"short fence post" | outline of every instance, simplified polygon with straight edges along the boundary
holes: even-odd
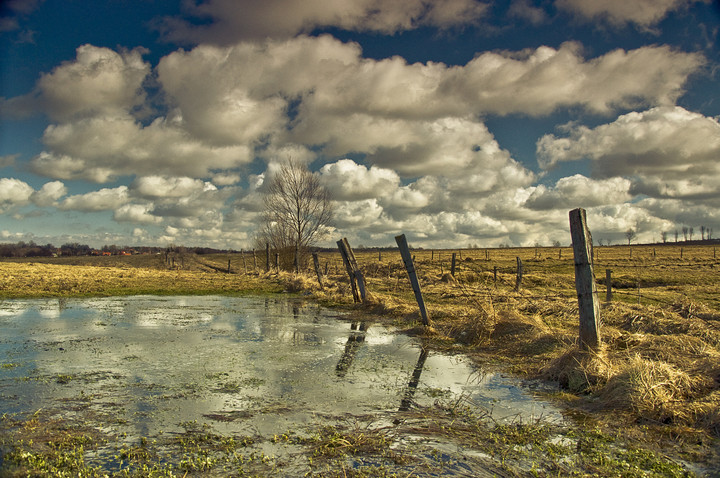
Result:
[[[611,303],[612,299],[612,285],[611,287],[612,281],[611,276],[612,272],[610,269],[606,269],[606,301]]]
[[[320,270],[320,266],[317,252],[313,252],[312,254],[314,265],[314,267],[319,285],[321,290],[325,290],[322,282],[322,275]]]
[[[231,272],[231,261],[232,260],[228,259],[228,263],[227,272],[229,275]]]
[[[516,257],[517,264],[516,279],[516,285],[515,289],[516,291],[520,291],[522,282],[523,274],[523,266],[520,257]]]
[[[395,237],[397,243],[413,289],[414,294],[418,303],[423,323],[423,325],[428,326],[429,324],[429,319],[414,265],[405,235],[403,234]]]
[[[571,233],[574,256],[575,280],[578,299],[580,318],[580,330],[579,334],[580,346],[583,350],[599,348],[601,342],[599,332],[600,314],[592,261],[592,238],[587,225],[585,209],[578,208],[569,212]]]
[[[456,253],[452,253],[451,272],[451,276],[455,277],[456,259]]]

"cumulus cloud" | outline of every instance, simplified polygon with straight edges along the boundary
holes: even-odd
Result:
[[[577,15],[586,20],[596,20],[601,19],[618,26],[633,23],[641,27],[649,27],[658,23],[670,12],[684,8],[695,2],[701,1],[706,3],[711,0],[637,0],[630,2],[623,0],[605,0],[601,1],[591,0],[555,0],[555,6]]]
[[[5,213],[18,207],[26,205],[34,192],[33,188],[23,181],[13,178],[0,178],[0,213]]]
[[[400,178],[393,170],[374,166],[368,168],[349,159],[343,159],[333,163],[324,165],[320,171],[323,182],[330,192],[333,199],[351,201],[374,198],[390,194],[399,186]]]
[[[20,115],[37,111],[44,112],[53,120],[64,121],[79,117],[86,117],[101,114],[113,114],[129,111],[143,103],[146,96],[142,85],[150,70],[150,65],[142,60],[143,49],[137,49],[119,53],[107,48],[97,47],[87,44],[77,48],[75,60],[62,63],[51,72],[42,75],[32,92],[27,95],[10,99],[2,107],[2,113]]]
[[[623,178],[613,178],[602,180],[594,180],[578,174],[576,175],[559,179],[555,185],[551,187],[541,185],[537,187],[526,201],[525,206],[534,210],[540,210],[561,209],[566,210],[578,207],[586,208],[608,204],[619,204],[633,199],[629,192],[631,184],[630,180]]]
[[[292,0],[267,0],[260,2],[249,0],[208,0],[197,3],[186,4],[187,14],[191,17],[203,19],[202,24],[177,17],[166,17],[157,26],[168,41],[194,43],[213,43],[226,44],[249,39],[263,39],[269,37],[290,37],[302,32],[309,32],[318,27],[334,26],[348,30],[380,32],[390,34],[423,26],[449,28],[467,25],[477,22],[484,14],[488,6],[476,0],[438,0],[431,2],[420,0],[405,0],[401,2],[390,2],[379,0],[357,0],[349,1],[319,0],[307,2],[299,2]]]
[[[36,205],[42,207],[56,206],[59,199],[67,194],[67,188],[61,181],[55,181],[44,184],[40,190],[33,193],[31,197],[32,202]]]
[[[125,204],[114,210],[113,219],[118,222],[127,222],[135,224],[157,224],[162,222],[162,218],[153,215],[150,210],[152,206],[148,205],[134,204]]]
[[[593,175],[600,178],[627,177],[632,179],[631,193],[644,194],[654,197],[701,197],[715,195],[720,184],[720,165],[717,160],[720,155],[720,123],[715,119],[674,106],[653,108],[643,112],[632,112],[621,116],[613,122],[593,128],[577,126],[571,128],[567,137],[545,136],[538,141],[537,148],[540,165],[544,168],[550,168],[563,161],[572,161],[588,158],[592,160]]]
[[[216,187],[203,181],[187,177],[142,176],[134,180],[130,187],[134,193],[146,198],[178,198],[200,193],[207,190],[216,190]]]
[[[128,202],[128,186],[120,186],[116,188],[104,188],[100,190],[78,195],[69,196],[60,203],[59,208],[63,210],[72,210],[88,212],[105,211],[114,210],[124,205]]]

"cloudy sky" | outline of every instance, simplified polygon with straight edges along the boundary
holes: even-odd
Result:
[[[0,242],[34,241],[43,244],[187,245],[238,249],[251,247],[267,180],[287,157],[307,163],[331,191],[336,207],[333,232],[322,243],[329,246],[344,235],[354,245],[394,245],[394,236],[404,232],[414,246],[438,247],[569,244],[568,210],[584,206],[595,241],[622,243],[629,227],[637,230],[639,242],[661,241],[661,233],[692,226],[698,239],[703,226],[720,238],[720,4],[710,0],[263,0],[4,0],[0,16]]]

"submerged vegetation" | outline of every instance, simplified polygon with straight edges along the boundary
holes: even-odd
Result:
[[[596,247],[595,272],[601,303],[603,347],[592,353],[577,348],[578,311],[574,285],[572,251],[567,248],[542,248],[446,251],[415,251],[415,261],[432,325],[426,329],[419,325],[418,308],[397,251],[355,251],[370,295],[366,304],[354,304],[347,275],[338,252],[320,252],[322,288],[314,272],[297,275],[265,269],[265,257],[235,254],[174,257],[150,256],[13,260],[0,263],[0,298],[209,293],[218,294],[299,292],[325,305],[348,308],[358,320],[365,316],[389,322],[420,338],[427,347],[470,354],[479,363],[501,366],[519,376],[556,382],[560,390],[550,398],[565,405],[573,425],[538,423],[501,424],[439,399],[434,407],[410,410],[393,418],[394,426],[371,426],[361,418],[346,427],[327,426],[273,437],[271,445],[298,448],[308,459],[303,473],[313,476],[419,476],[460,465],[403,439],[404,435],[441,437],[474,452],[463,459],[481,461],[489,476],[692,476],[720,468],[720,266],[713,246]],[[245,448],[260,437],[231,437],[189,425],[186,434],[157,444],[147,440],[123,445],[117,451],[118,459],[132,464],[120,476],[200,476],[211,472],[219,476],[270,475],[283,463]],[[40,415],[25,419],[3,416],[3,468],[12,476],[103,476],[86,457],[99,448],[118,445],[97,430],[86,429],[68,419]],[[606,301],[605,269],[611,269],[612,301]],[[183,460],[173,461],[163,452],[172,447]],[[517,284],[517,257],[523,262],[522,283]],[[452,274],[452,253],[457,261]],[[1,370],[16,366],[8,362]]]

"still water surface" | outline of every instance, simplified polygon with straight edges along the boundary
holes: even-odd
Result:
[[[0,303],[0,409],[9,414],[27,414],[43,408],[72,416],[74,403],[84,403],[83,416],[91,416],[103,430],[135,437],[179,431],[189,422],[207,423],[220,432],[268,435],[284,432],[333,417],[365,415],[433,404],[438,399],[448,403],[455,401],[492,414],[497,420],[536,419],[562,420],[560,413],[520,384],[500,374],[479,371],[467,357],[423,351],[417,340],[379,325],[353,323],[342,313],[295,299],[209,296],[171,297],[141,296],[85,299],[8,300]]]

